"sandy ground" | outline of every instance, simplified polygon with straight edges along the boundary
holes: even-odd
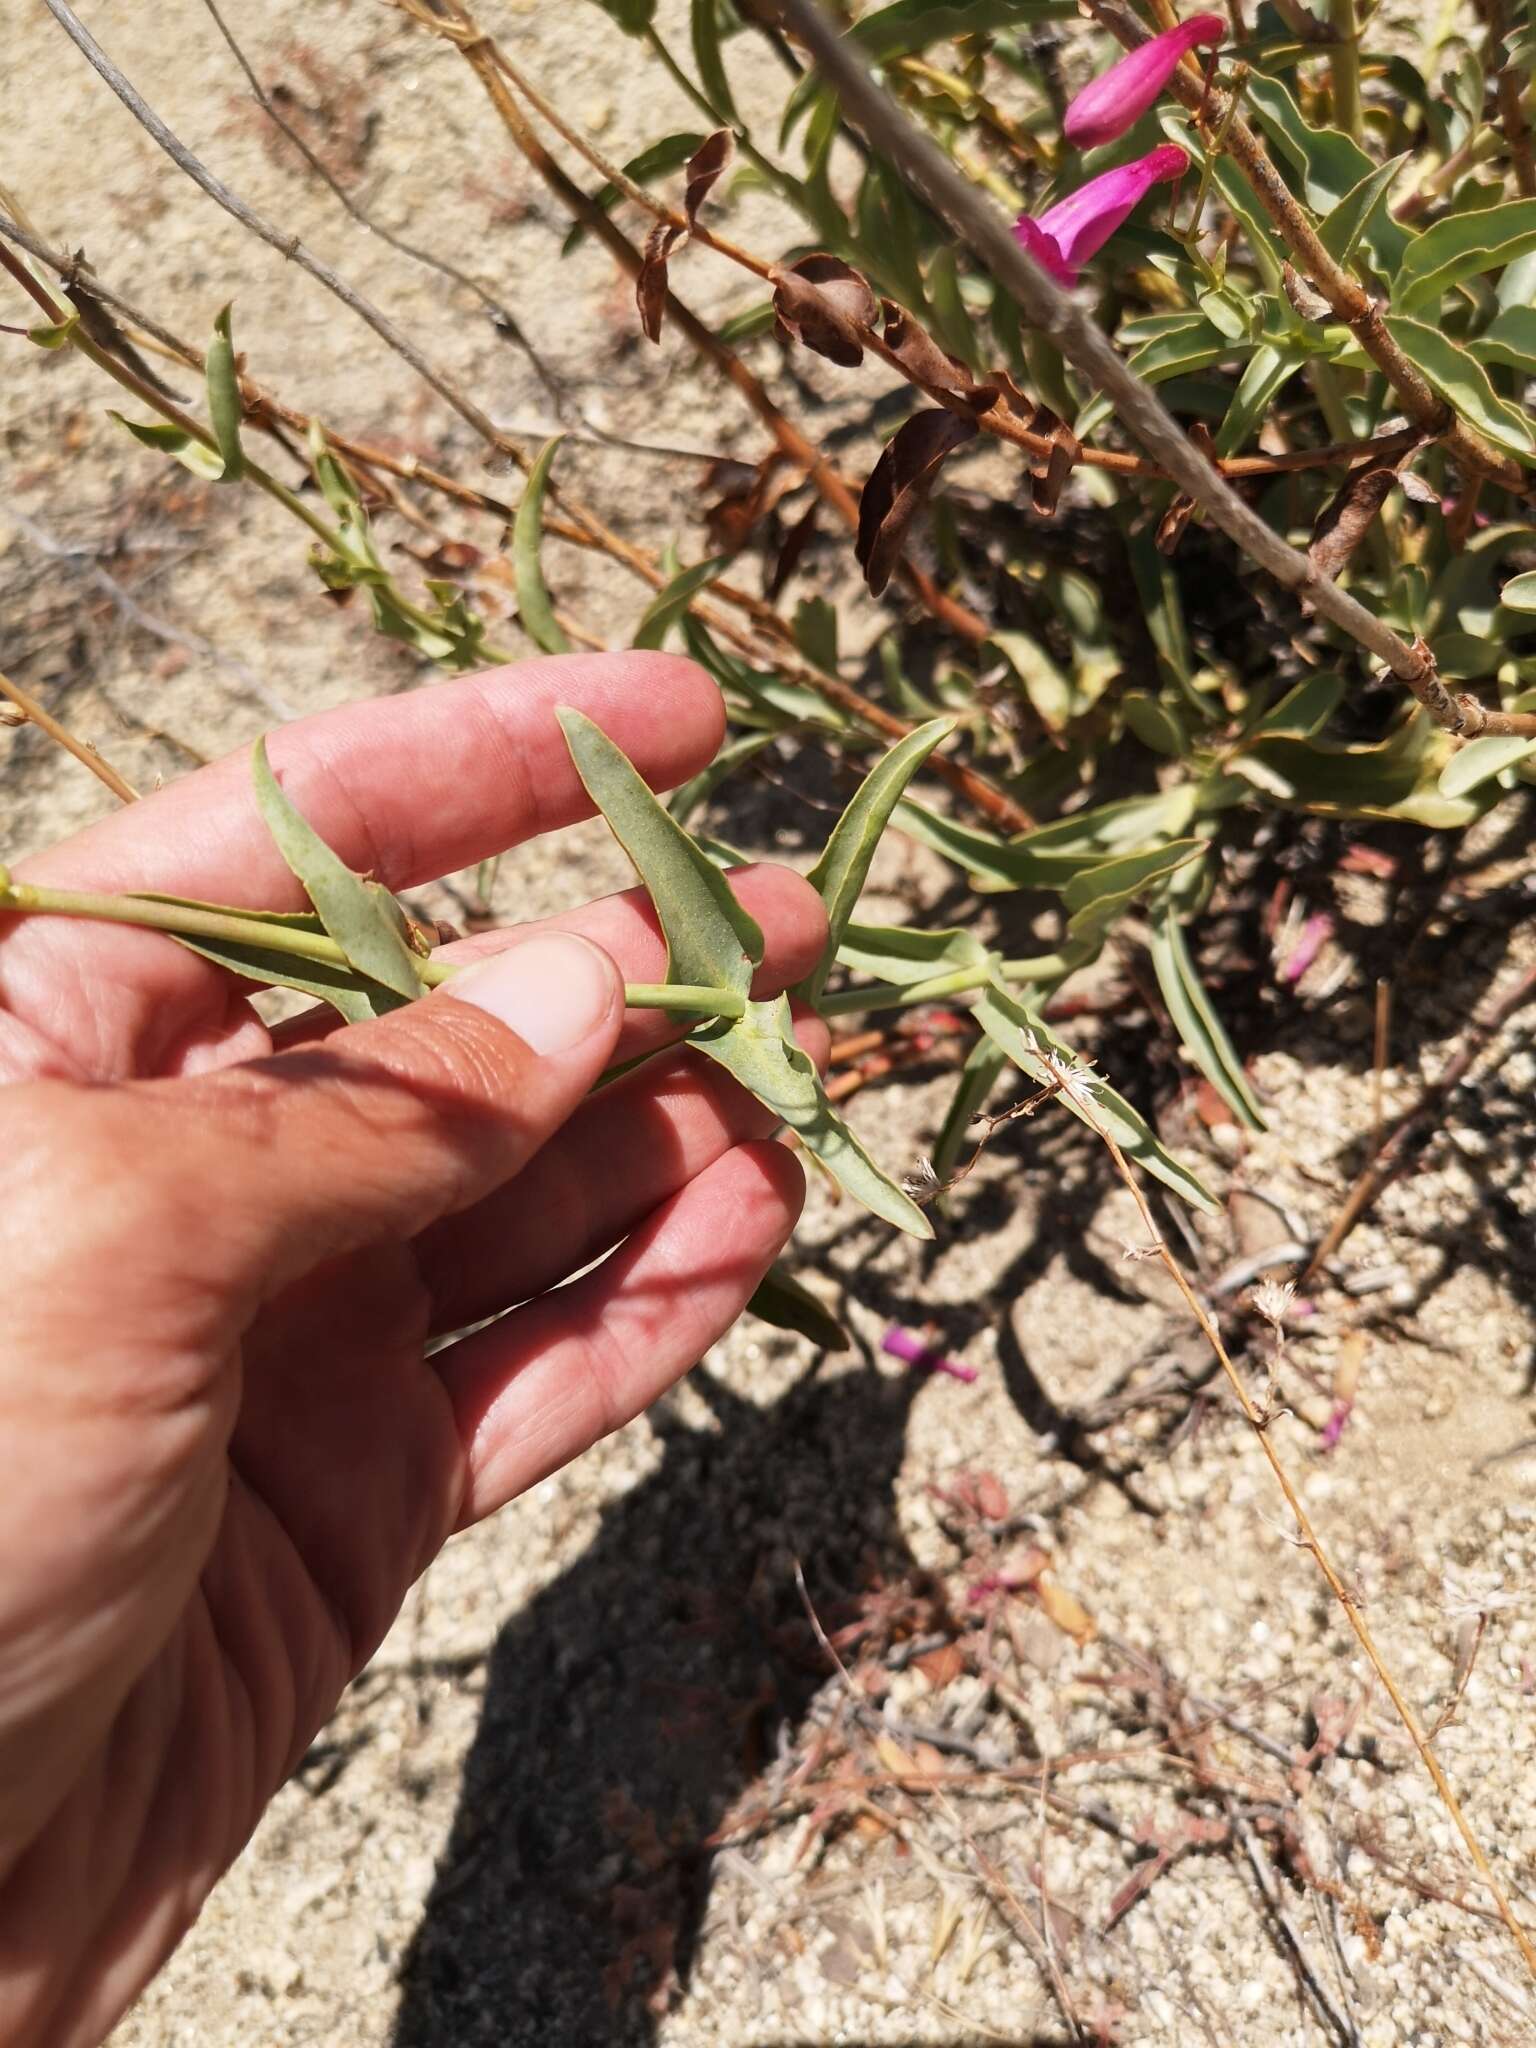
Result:
[[[954,1199],[933,1246],[915,1250],[815,1193],[800,1248],[857,1341],[831,1361],[759,1326],[740,1326],[667,1403],[444,1554],[116,2045],[809,2044],[1066,2040],[1056,1973],[1089,2040],[1252,2045],[1533,2040],[1536,1995],[1249,1441],[1214,1394],[1164,1275],[1136,1258],[1137,1217],[1075,1128],[1050,1115],[1003,1131]],[[1440,1752],[1515,1902],[1536,1918],[1530,1414],[1530,1051],[1518,1041],[1497,1074],[1455,1098],[1450,1137],[1348,1245],[1348,1275],[1294,1323],[1276,1383],[1275,1439],[1417,1709],[1432,1723],[1454,1700],[1478,1610],[1489,1620]],[[2,660],[144,787],[251,737],[279,713],[431,682],[413,659],[316,597],[300,534],[256,494],[199,487],[125,440],[86,366],[8,341],[0,547]],[[484,272],[598,425],[657,442],[753,456],[761,435],[672,342],[654,355],[635,342],[628,290],[591,247],[558,262],[563,220],[512,159],[457,59],[366,0],[229,11],[264,79],[288,87],[313,139],[378,219]],[[313,284],[177,177],[45,17],[17,0],[0,61],[0,176],[52,241],[84,246],[104,277],[182,332],[200,336],[228,298],[255,374],[355,432],[395,439],[490,487],[474,437]],[[208,164],[339,268],[530,441],[554,424],[548,392],[473,301],[360,230],[271,139],[198,0],[145,9],[98,3],[81,10],[115,56]],[[1272,1129],[1241,1148],[1176,1105],[1165,1130],[1231,1199],[1195,1242],[1208,1272],[1332,1215],[1372,1124],[1368,990],[1390,936],[1382,891],[1356,877],[1348,952],[1328,951],[1295,992],[1263,988],[1245,1036]],[[688,110],[591,7],[501,4],[486,19],[616,155],[685,124]],[[1401,979],[1387,1107],[1407,1102],[1501,965],[1502,927],[1432,932]],[[570,470],[621,529],[694,548],[698,465],[573,444]],[[3,736],[0,858],[34,847],[100,810],[105,792],[25,729]],[[607,836],[590,826],[506,862],[496,888],[503,915],[537,914],[625,879]],[[913,1163],[931,1141],[950,1083],[942,1070],[855,1099],[853,1117],[887,1160]],[[623,645],[645,596],[605,563],[556,548],[559,600],[594,633]],[[928,1327],[975,1380],[901,1371],[878,1348],[890,1323]],[[879,870],[890,912],[934,892],[932,870],[894,849]],[[795,858],[805,844],[793,807],[719,822]],[[749,302],[736,276],[698,255],[685,289],[713,313]],[[1342,1355],[1359,1361],[1359,1401],[1333,1450],[1319,1436]],[[1039,1552],[1098,1630],[1079,1642],[1040,1601]],[[795,1562],[852,1670],[831,1676],[795,1591]],[[777,103],[770,59],[732,56],[743,102]],[[1107,1414],[1128,1377],[1169,1389]],[[872,389],[840,380],[828,430]],[[867,645],[877,620],[858,603],[846,638]],[[1135,1097],[1159,1077],[1134,1066],[1113,1075]]]

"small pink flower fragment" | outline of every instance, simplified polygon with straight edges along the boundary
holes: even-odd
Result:
[[[1305,920],[1295,945],[1277,970],[1277,977],[1282,985],[1293,986],[1299,982],[1316,959],[1334,930],[1334,920],[1328,912],[1316,912]]]
[[[1067,109],[1063,131],[1066,139],[1081,150],[1112,141],[1127,132],[1155,102],[1186,53],[1198,45],[1217,45],[1223,40],[1226,24],[1221,16],[1205,12],[1160,33],[1120,59],[1076,96]]]
[[[1354,1405],[1352,1401],[1344,1400],[1336,1403],[1321,1433],[1321,1447],[1324,1452],[1332,1451],[1340,1441],[1349,1420]]]
[[[1064,284],[1075,285],[1083,265],[1109,240],[1153,185],[1180,177],[1189,163],[1185,151],[1169,143],[1132,162],[1100,174],[1051,207],[1037,219],[1022,214],[1014,226],[1014,236],[1045,272]]]
[[[977,1369],[947,1357],[915,1335],[898,1327],[887,1329],[882,1341],[882,1350],[916,1368],[942,1372],[962,1382],[973,1383],[978,1377]]]

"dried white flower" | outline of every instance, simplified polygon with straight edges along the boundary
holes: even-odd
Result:
[[[1473,1620],[1490,1613],[1517,1607],[1520,1603],[1519,1596],[1502,1590],[1502,1581],[1496,1573],[1470,1570],[1464,1572],[1448,1566],[1442,1575],[1442,1591],[1444,1610],[1448,1618],[1460,1621]]]
[[[926,1156],[921,1156],[913,1170],[903,1177],[901,1184],[903,1192],[915,1203],[921,1206],[935,1199],[941,1191],[942,1184],[932,1160]]]
[[[1271,1327],[1278,1337],[1282,1332],[1295,1294],[1295,1284],[1291,1282],[1281,1283],[1268,1278],[1253,1288],[1252,1307]]]
[[[1104,1085],[1103,1081],[1073,1055],[1063,1053],[1052,1046],[1041,1044],[1032,1030],[1027,1030],[1024,1035],[1025,1050],[1042,1066],[1049,1086],[1085,1108],[1092,1107],[1095,1091]]]
[[[1122,1262],[1139,1262],[1158,1258],[1161,1254],[1161,1246],[1155,1243],[1137,1245],[1129,1242],[1122,1242]]]

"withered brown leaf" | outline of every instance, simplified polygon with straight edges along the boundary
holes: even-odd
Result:
[[[684,231],[664,221],[656,221],[648,234],[643,249],[642,264],[636,278],[636,300],[642,331],[651,342],[659,343],[665,304],[668,293],[668,258]]]
[[[1160,552],[1169,557],[1174,553],[1195,509],[1196,499],[1182,491],[1175,496],[1159,523],[1154,542]],[[1215,444],[1208,428],[1200,421],[1196,421],[1189,430],[1189,439],[1198,452],[1213,461]]]
[[[910,379],[931,395],[959,399],[978,414],[996,403],[1001,392],[996,384],[979,384],[967,366],[944,350],[906,309],[889,300],[882,300],[883,340]]]
[[[735,140],[732,131],[723,128],[708,136],[689,160],[685,168],[684,210],[690,227],[696,226],[699,209],[715,183],[730,163],[734,154]]]
[[[888,585],[914,518],[926,502],[941,465],[955,450],[978,435],[976,421],[940,408],[917,413],[902,426],[886,448],[866,484],[861,497],[856,552],[872,594],[879,596]]]
[[[813,252],[789,267],[775,267],[770,276],[774,285],[774,306],[781,337],[795,340],[842,366],[852,368],[863,363],[863,339],[878,317],[879,304],[866,279],[846,261],[827,252]]]
[[[1037,458],[1030,466],[1032,499],[1035,510],[1046,518],[1054,515],[1062,491],[1081,455],[1081,445],[1070,429],[1049,407],[1042,404],[1036,407],[1028,423],[1030,431],[1051,441],[1049,452],[1042,462]]]
[[[1347,566],[1398,479],[1393,463],[1372,461],[1352,472],[1318,518],[1308,550],[1308,559],[1317,572],[1334,578]]]

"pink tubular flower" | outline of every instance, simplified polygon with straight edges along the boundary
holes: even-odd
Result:
[[[1036,219],[1022,214],[1014,226],[1015,237],[1040,266],[1060,283],[1075,285],[1082,266],[1103,246],[1154,184],[1178,178],[1188,166],[1184,150],[1166,143],[1137,160],[1098,175]]]
[[[1221,16],[1208,12],[1193,17],[1157,35],[1124,56],[1093,81],[1069,104],[1064,123],[1064,137],[1080,150],[1093,147],[1123,136],[1157,99],[1185,54],[1198,45],[1217,45],[1224,36],[1226,24]]]

